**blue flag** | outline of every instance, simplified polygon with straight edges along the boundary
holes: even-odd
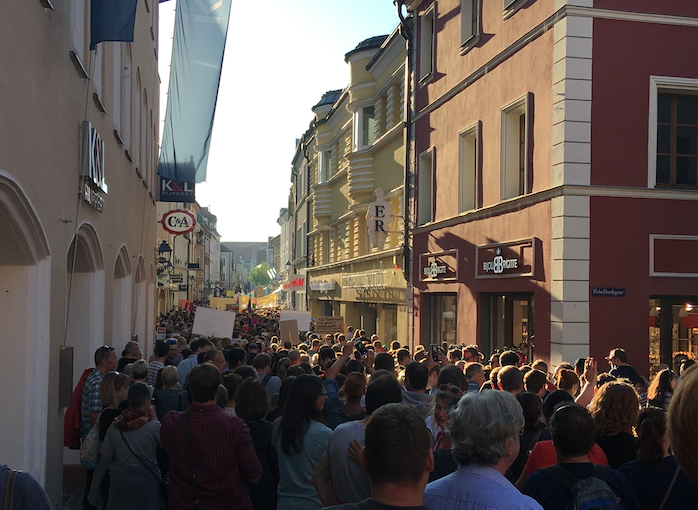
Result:
[[[91,0],[91,33],[90,50],[93,50],[98,43],[108,41],[133,42],[134,38],[134,26],[138,0]]]
[[[206,170],[230,14],[232,0],[177,0],[172,60],[169,84],[166,115],[157,173],[163,178],[179,181],[200,183],[206,179]]]

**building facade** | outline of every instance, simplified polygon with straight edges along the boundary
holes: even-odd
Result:
[[[0,449],[5,464],[31,473],[44,485],[54,506],[60,508],[64,464],[78,464],[77,453],[63,448],[63,415],[73,387],[85,368],[94,367],[94,351],[107,343],[120,354],[126,342],[137,335],[144,353],[152,349],[154,333],[156,218],[156,173],[160,87],[157,71],[158,3],[154,0],[138,1],[133,43],[100,43],[95,51],[89,51],[89,0],[65,2],[13,0],[4,5],[0,23],[0,43],[6,50],[0,57],[0,199],[0,282],[0,315],[5,331],[2,342],[8,354],[0,363],[3,408],[12,412],[0,421]]]
[[[303,275],[308,309],[314,316],[343,316],[346,324],[365,330],[368,335],[377,334],[385,343],[396,339],[406,344],[406,282],[404,277],[403,228],[404,181],[405,177],[404,128],[405,40],[397,29],[391,35],[371,38],[362,42],[345,56],[350,72],[350,83],[347,89],[327,92],[313,110],[315,118],[300,144],[296,162],[302,160],[309,189],[308,236],[296,235],[295,260],[307,265],[307,271],[295,271]],[[305,212],[296,205],[296,232]],[[380,202],[376,215],[373,204]]]
[[[678,352],[696,353],[698,324],[692,305],[698,301],[698,274],[688,261],[698,241],[698,228],[690,219],[697,205],[698,64],[698,5],[686,1],[556,0],[486,2],[479,0],[406,1],[415,21],[414,51],[416,211],[414,235],[415,335],[423,343],[478,343],[484,353],[513,346],[557,364],[590,355],[601,361],[612,347],[624,347],[634,365],[646,373],[648,361],[670,363]]]

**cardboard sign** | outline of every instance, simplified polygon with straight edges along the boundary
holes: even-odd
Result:
[[[166,338],[166,328],[164,327],[157,327],[156,330],[156,340],[165,340]]]
[[[220,338],[232,338],[235,323],[236,313],[227,311],[213,309],[199,306],[197,307],[192,333],[195,334]]]
[[[291,310],[282,310],[280,316],[280,321],[296,320],[299,331],[308,331],[310,328],[311,317],[311,313],[307,312]]]
[[[293,320],[281,321],[279,322],[280,332],[280,341],[282,346],[286,342],[290,342],[293,347],[299,344],[299,338],[298,323],[294,318]]]
[[[323,316],[316,319],[315,332],[320,335],[323,336],[327,334],[333,334],[337,332],[346,333],[345,328],[344,320],[342,316]]]

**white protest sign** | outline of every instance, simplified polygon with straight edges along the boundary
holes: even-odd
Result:
[[[310,328],[311,317],[311,313],[309,312],[290,310],[282,310],[280,316],[280,321],[296,320],[298,325],[298,331],[308,331]]]
[[[235,323],[236,313],[228,311],[223,311],[199,306],[196,309],[194,324],[191,332],[195,334],[220,338],[232,338]]]

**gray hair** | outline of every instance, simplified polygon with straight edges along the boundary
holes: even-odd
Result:
[[[141,379],[145,378],[148,374],[148,363],[144,360],[140,359],[133,363],[132,371],[131,375],[132,379]]]
[[[135,348],[139,346],[138,342],[134,341],[128,341],[125,346],[122,352],[122,356],[126,356],[132,352]]]
[[[519,433],[525,422],[521,406],[513,395],[507,392],[494,390],[466,393],[460,400],[456,408],[451,411],[446,429],[451,438],[452,444],[452,452],[455,459],[460,465],[477,464],[490,466],[494,465],[507,454],[505,443],[507,439],[512,438],[519,442]]]

